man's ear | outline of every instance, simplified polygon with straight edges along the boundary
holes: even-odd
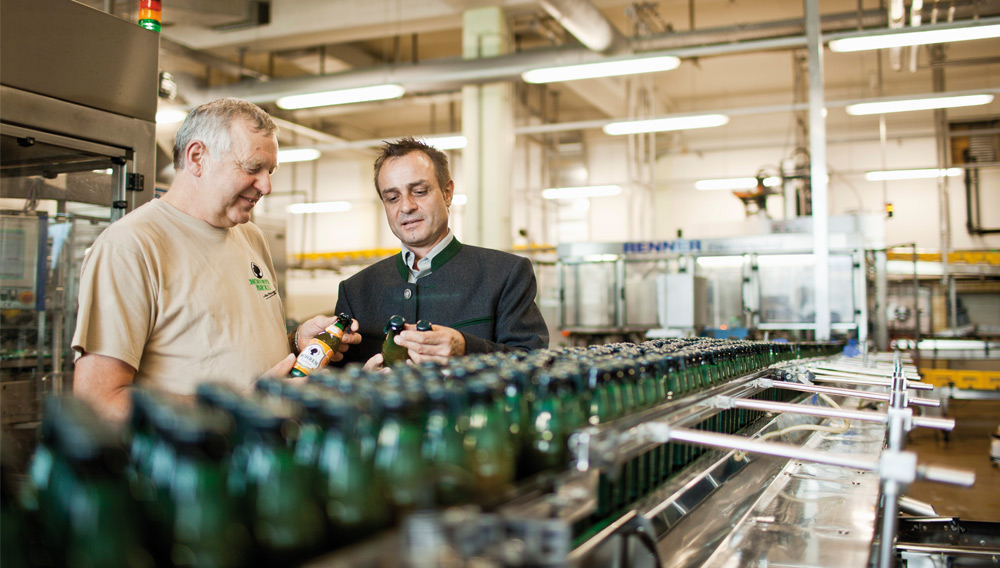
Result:
[[[193,175],[200,176],[204,168],[208,155],[208,150],[206,145],[201,141],[197,140],[193,140],[185,147],[185,168],[190,170]]]
[[[454,184],[453,180],[449,180],[446,185],[442,190],[443,196],[447,207],[450,207],[451,205],[454,193]]]

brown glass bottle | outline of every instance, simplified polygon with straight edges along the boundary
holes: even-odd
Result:
[[[352,319],[349,315],[341,313],[337,315],[337,321],[314,337],[299,355],[290,375],[296,377],[306,376],[325,366],[339,347],[344,332],[352,324]]]

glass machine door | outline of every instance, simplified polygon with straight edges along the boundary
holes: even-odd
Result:
[[[84,252],[110,223],[124,214],[127,171],[132,159],[129,150],[4,124],[0,128],[0,276],[0,420],[5,428],[38,420],[39,400],[46,394],[70,389],[73,355],[70,346],[77,310],[77,281]]]

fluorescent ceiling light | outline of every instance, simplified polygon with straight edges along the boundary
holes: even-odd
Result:
[[[327,213],[344,212],[351,209],[351,204],[346,201],[334,201],[330,202],[301,203],[290,205],[287,209],[289,213],[295,214],[318,213]]]
[[[535,69],[522,73],[522,79],[528,83],[546,83],[604,77],[666,71],[677,68],[680,64],[680,59],[673,56],[658,56],[645,58],[561,66]]]
[[[465,136],[459,135],[455,135],[453,136],[427,137],[423,139],[426,144],[443,151],[448,150],[461,149],[467,147],[467,140]]]
[[[815,266],[815,257],[810,254],[782,254],[770,255],[762,254],[757,257],[758,266],[762,268],[766,267],[787,266],[799,267],[802,266]]]
[[[278,155],[278,164],[316,160],[320,157],[321,153],[318,149],[310,148],[291,148],[293,149],[279,150]]]
[[[276,102],[278,107],[288,110],[362,102],[392,99],[402,97],[406,90],[400,85],[396,84],[381,85],[289,96],[280,98]]]
[[[724,125],[729,122],[729,116],[718,114],[703,115],[671,118],[626,121],[607,123],[602,130],[609,135],[618,135],[691,129],[715,127]]]
[[[699,190],[729,190],[752,189],[757,187],[757,178],[753,177],[742,177],[740,178],[727,178],[698,180],[695,184],[695,188]],[[765,187],[774,187],[781,185],[781,179],[776,176],[770,176],[763,179]]]
[[[468,200],[467,194],[453,194],[452,199],[452,205],[466,205]]]
[[[594,197],[613,196],[621,193],[621,187],[617,185],[598,185],[596,186],[589,186],[550,188],[543,190],[542,195],[544,199],[572,199],[590,197]]]
[[[743,256],[702,256],[696,258],[696,263],[700,266],[707,268],[730,268],[743,266],[745,263]]]
[[[865,115],[948,108],[982,105],[991,103],[995,97],[991,94],[977,94],[946,97],[933,97],[851,104],[845,107],[845,111],[851,115]]]
[[[1000,37],[1000,24],[994,25],[972,26],[947,29],[890,33],[860,37],[853,37],[831,40],[828,45],[832,52],[850,52],[908,46],[961,41],[993,38]]]
[[[867,181],[875,181],[908,180],[919,179],[929,179],[943,177],[953,177],[961,175],[962,171],[960,168],[939,169],[933,168],[931,169],[893,170],[887,171],[872,171],[864,173]]]
[[[155,122],[158,124],[169,124],[182,122],[187,116],[187,111],[176,109],[167,109],[163,110],[156,111]]]

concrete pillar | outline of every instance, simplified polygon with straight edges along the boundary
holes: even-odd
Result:
[[[462,133],[467,139],[467,145],[463,152],[463,191],[468,197],[465,213],[464,241],[474,245],[504,250],[512,249],[511,207],[510,202],[514,140],[513,115],[513,85],[508,82],[464,86],[462,92]],[[500,7],[485,7],[465,11],[463,18],[463,57],[468,60],[508,54],[511,44],[505,14]]]
[[[818,0],[805,0],[805,18],[808,52],[809,96],[809,128],[813,229],[813,251],[815,262],[815,340],[820,341],[829,340],[831,335],[831,320],[828,258],[829,252],[828,207],[826,145],[825,102],[823,81],[822,42],[819,23],[820,19]]]

